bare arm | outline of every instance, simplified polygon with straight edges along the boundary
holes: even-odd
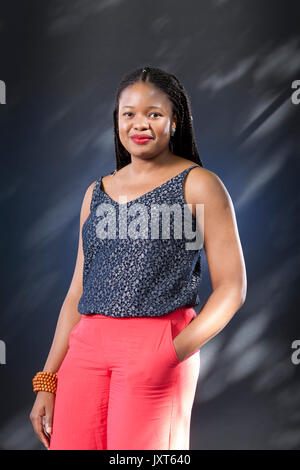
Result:
[[[48,357],[43,370],[49,372],[57,372],[65,356],[68,349],[69,337],[71,331],[76,324],[80,320],[81,316],[77,308],[79,300],[82,294],[83,287],[82,285],[84,258],[82,246],[82,237],[81,235],[82,227],[90,212],[90,205],[95,182],[88,187],[83,200],[80,215],[80,221],[78,249],[77,258],[73,276],[69,289],[62,306],[59,316],[53,340]],[[38,391],[34,404],[30,413],[30,419],[35,433],[39,439],[45,446],[48,450],[50,447],[50,438],[52,430],[52,424],[55,398],[55,394],[47,391]]]
[[[186,201],[192,204],[204,204],[204,227],[202,227],[204,236],[204,247],[209,268],[213,291],[197,317],[174,339],[174,346],[178,353],[178,359],[182,360],[193,352],[197,350],[222,330],[245,301],[247,288],[246,269],[233,205],[229,194],[219,177],[211,171],[202,168],[191,173],[188,183]]]
[[[52,344],[45,364],[43,370],[51,372],[57,372],[64,358],[67,351],[70,332],[80,319],[81,315],[77,309],[78,303],[83,291],[82,281],[83,275],[83,268],[84,258],[82,246],[82,237],[81,233],[82,227],[90,212],[90,206],[93,188],[94,188],[95,182],[94,181],[87,189],[83,200],[80,215],[80,223],[78,249],[76,264],[72,280],[68,291],[60,311]]]

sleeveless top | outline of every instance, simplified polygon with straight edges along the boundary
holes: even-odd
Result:
[[[89,215],[82,227],[82,241],[84,256],[83,279],[83,292],[78,304],[78,311],[82,314],[96,313],[114,317],[153,317],[163,315],[183,306],[193,306],[199,304],[198,287],[201,276],[201,255],[202,245],[192,249],[186,246],[195,244],[198,223],[184,199],[183,188],[184,179],[190,170],[200,165],[193,165],[147,193],[127,203],[127,217],[126,213],[126,203],[116,202],[101,189],[101,177],[97,179],[93,189]],[[189,229],[188,238],[184,228],[185,222]]]

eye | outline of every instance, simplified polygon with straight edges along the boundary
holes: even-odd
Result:
[[[161,114],[156,112],[153,112],[149,114],[155,114],[159,116],[161,116]]]
[[[126,112],[122,114],[125,116],[129,114],[130,114],[130,115],[134,113],[131,112]],[[155,114],[159,116],[161,116],[161,114],[156,112],[152,112],[151,114],[150,112],[150,115]]]

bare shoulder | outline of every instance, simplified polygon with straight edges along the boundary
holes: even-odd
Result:
[[[95,185],[97,181],[96,179],[95,181],[91,183],[88,187],[85,192],[84,198],[84,202],[90,204],[92,199],[92,196]]]
[[[81,210],[81,217],[83,220],[84,221],[88,216],[90,212],[90,207],[92,199],[93,191],[97,180],[95,180],[95,181],[91,183],[85,191],[85,192],[82,203]]]
[[[231,201],[229,193],[225,185],[220,177],[212,171],[202,167],[194,168],[189,172],[187,187],[188,196],[192,203],[203,203],[211,205],[211,206],[215,204],[223,206],[227,206]]]

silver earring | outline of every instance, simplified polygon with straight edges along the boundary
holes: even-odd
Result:
[[[171,137],[173,137],[175,133],[176,129],[177,128],[172,128],[171,133]]]

